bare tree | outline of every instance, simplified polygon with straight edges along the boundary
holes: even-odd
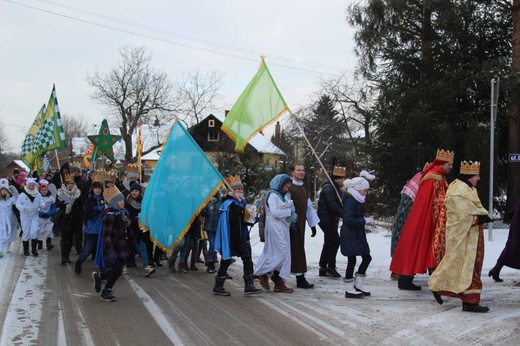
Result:
[[[152,55],[147,52],[144,46],[135,47],[125,46],[119,50],[120,58],[118,65],[105,74],[96,71],[92,74],[88,74],[86,79],[89,85],[95,89],[92,98],[104,106],[110,111],[112,124],[120,128],[122,138],[125,144],[125,161],[132,161],[132,136],[140,121],[144,124],[153,124],[159,117],[163,122],[170,122],[173,117],[173,112],[178,109],[173,97],[173,86],[166,73],[153,69],[151,65]]]
[[[89,123],[87,122],[87,118],[81,117],[76,117],[65,114],[61,114],[62,125],[65,135],[65,139],[67,147],[63,148],[57,150],[57,152],[60,163],[64,163],[65,161],[69,161],[65,158],[70,158],[71,161],[73,157],[72,138],[85,137],[89,134]],[[57,162],[55,156],[54,151],[47,153],[47,157],[53,166],[57,166]]]
[[[185,114],[181,120],[188,126],[197,124],[206,116],[213,111],[219,110],[215,105],[216,101],[221,97],[220,92],[223,86],[222,81],[224,74],[217,71],[213,71],[203,74],[198,70],[183,73],[181,78],[176,82],[175,91],[181,103],[180,113]]]

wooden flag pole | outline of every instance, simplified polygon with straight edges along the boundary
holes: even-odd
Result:
[[[313,154],[317,160],[323,171],[324,171],[327,178],[333,187],[334,187],[334,183],[332,179],[325,168],[319,157],[308,139],[298,121],[295,115],[288,109],[289,113],[296,124],[307,144]],[[341,205],[343,206],[341,197],[338,190],[334,188],[335,191],[338,199]]]

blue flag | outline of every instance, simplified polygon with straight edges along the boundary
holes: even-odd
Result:
[[[161,155],[154,169],[150,180],[146,188],[142,204],[139,223],[143,229],[149,229],[152,237],[156,243],[164,249],[173,248],[181,241],[194,219],[223,184],[224,179],[209,159],[180,122],[176,120],[171,129],[167,139],[162,149]]]

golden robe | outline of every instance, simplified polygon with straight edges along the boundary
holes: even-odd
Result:
[[[484,252],[482,228],[475,224],[475,216],[482,215],[488,215],[488,211],[482,206],[476,189],[457,179],[449,185],[446,195],[445,201],[447,213],[446,234],[446,248],[445,255],[429,279],[429,286],[431,290],[443,295],[456,296],[466,301],[465,296],[467,296],[467,302],[479,302],[482,284],[480,279]]]

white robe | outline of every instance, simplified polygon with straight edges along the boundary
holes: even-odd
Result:
[[[52,222],[49,218],[39,218],[39,236],[37,240],[44,241],[48,238],[53,238],[52,228],[54,224]],[[42,204],[40,210],[45,213],[49,211],[53,203],[55,203],[55,199],[53,195],[49,194],[48,196],[42,196]]]
[[[17,220],[12,208],[16,201],[14,197],[10,197],[6,199],[2,198],[0,200],[0,253],[4,253],[4,249],[10,252],[10,246],[12,242],[16,239],[17,225]]]
[[[16,206],[20,212],[20,216],[22,231],[23,229],[22,241],[28,241],[32,239],[38,240],[39,230],[39,223],[38,210],[42,202],[41,195],[38,193],[32,202],[24,191],[19,196],[16,202]]]
[[[292,202],[282,201],[276,193],[271,193],[267,202],[266,212],[265,233],[265,245],[261,255],[256,265],[255,275],[259,276],[277,270],[280,272],[280,277],[284,279],[290,277],[291,263],[290,236],[289,232],[291,211],[290,208]]]

